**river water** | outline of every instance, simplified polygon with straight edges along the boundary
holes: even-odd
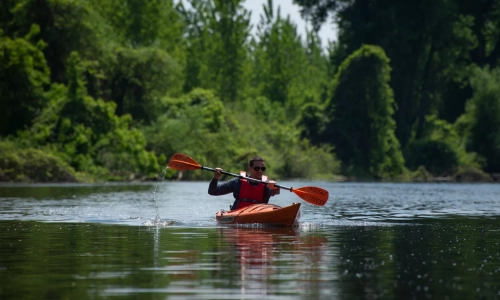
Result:
[[[215,222],[215,212],[220,209],[228,209],[232,201],[230,195],[215,197],[207,195],[208,182],[164,182],[156,183],[72,184],[38,185],[0,185],[0,299],[98,299],[109,298],[132,299],[500,299],[500,184],[451,184],[279,182],[288,187],[316,186],[329,190],[330,196],[327,205],[320,207],[311,205],[285,190],[271,202],[283,206],[296,202],[302,203],[300,224],[297,228],[222,227]]]

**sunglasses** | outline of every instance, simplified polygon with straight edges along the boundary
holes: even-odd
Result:
[[[258,167],[254,167],[252,168],[256,171],[258,171],[262,170],[264,172],[266,169],[266,167],[260,167],[256,166]]]

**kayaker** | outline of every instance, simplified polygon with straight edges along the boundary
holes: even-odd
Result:
[[[270,197],[280,194],[280,188],[273,186],[277,183],[272,180],[266,185],[237,177],[223,183],[218,183],[219,178],[222,176],[222,168],[215,168],[214,175],[209,185],[208,194],[215,196],[225,195],[232,192],[235,200],[231,208],[232,210],[245,207],[254,204],[265,203],[269,202]],[[264,160],[258,156],[254,156],[249,162],[249,169],[250,173],[248,177],[260,180],[263,178],[263,174],[266,169]]]

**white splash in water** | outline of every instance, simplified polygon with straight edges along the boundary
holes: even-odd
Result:
[[[158,199],[156,195],[158,188],[159,184],[163,182],[167,172],[168,166],[158,175],[157,179],[157,183],[153,192],[154,198],[153,197],[156,214],[155,219],[151,219],[142,224],[148,226],[170,226],[175,224],[176,222],[172,220],[164,221],[162,221],[159,215],[159,204]]]

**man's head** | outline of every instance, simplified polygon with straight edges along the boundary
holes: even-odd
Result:
[[[260,157],[256,156],[249,160],[250,173],[250,177],[257,179],[262,180],[262,176],[265,170],[266,169],[264,160]]]

